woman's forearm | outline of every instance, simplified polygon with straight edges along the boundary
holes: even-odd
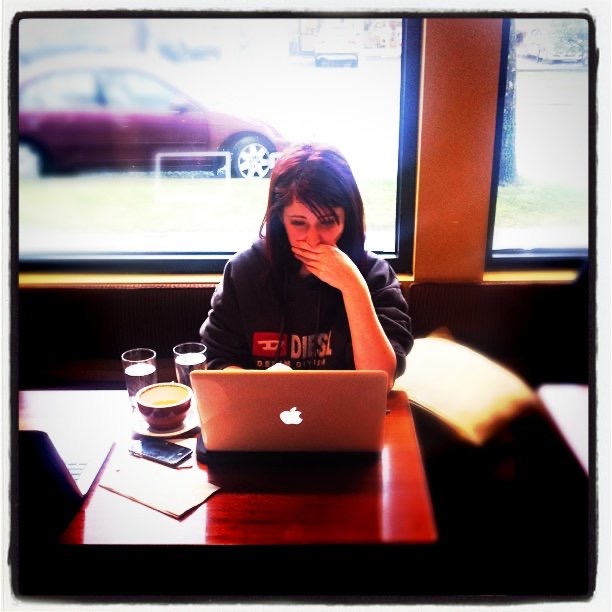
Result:
[[[359,274],[343,291],[343,297],[351,334],[354,359],[356,369],[368,369],[385,371],[388,376],[388,390],[393,386],[396,368],[396,356],[391,344],[384,331],[376,314],[370,293],[363,277]]]

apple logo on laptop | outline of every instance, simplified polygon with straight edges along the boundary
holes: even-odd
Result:
[[[280,418],[283,423],[290,425],[295,425],[299,424],[304,420],[300,416],[301,412],[294,406],[290,410],[286,410],[280,413]]]

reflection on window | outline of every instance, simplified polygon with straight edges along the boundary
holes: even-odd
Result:
[[[19,244],[21,261],[196,257],[203,261],[241,249],[257,237],[267,202],[268,180],[276,158],[292,142],[314,140],[334,144],[346,155],[354,171],[365,202],[368,225],[368,247],[379,252],[395,252],[402,27],[401,19],[160,18],[70,19],[24,17],[19,24]]]
[[[589,136],[588,25],[585,20],[568,18],[560,19],[511,19],[509,34],[509,48],[498,187],[492,248],[494,256],[556,251],[560,253],[581,252],[588,247],[588,156]]]

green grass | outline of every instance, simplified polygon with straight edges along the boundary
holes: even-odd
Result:
[[[499,187],[496,208],[496,226],[507,228],[522,228],[527,225],[531,228],[538,227],[587,225],[588,195],[585,190],[555,185],[546,185],[523,182],[516,185]]]
[[[113,177],[79,179],[53,178],[36,181],[22,181],[20,185],[19,220],[21,228],[86,232],[90,230],[98,232],[175,231],[201,227],[223,229],[239,222],[259,228],[267,202],[267,181],[185,179],[162,179],[157,190],[154,179],[147,177]]]
[[[151,176],[114,175],[101,177],[49,178],[19,182],[19,226],[22,231],[66,232],[119,234],[138,232],[149,233],[198,232],[203,231],[225,233],[240,229],[256,236],[266,209],[269,180],[162,178],[158,184]],[[496,228],[508,228],[567,226],[585,226],[587,222],[587,194],[582,190],[522,182],[517,185],[500,187],[496,211]],[[385,230],[395,225],[396,183],[393,179],[368,181],[360,186],[366,209],[367,230]]]
[[[230,231],[235,227],[252,228],[254,232],[258,232],[267,204],[269,180],[163,178],[158,184],[152,177],[109,176],[105,177],[67,178],[47,178],[43,180],[21,181],[19,200],[19,223],[22,228],[46,230],[132,232],[136,230],[157,231],[161,228],[169,232],[175,231],[195,230],[199,227],[217,231]],[[395,182],[390,180],[379,180],[366,184],[362,190],[369,228],[385,228],[395,223]]]

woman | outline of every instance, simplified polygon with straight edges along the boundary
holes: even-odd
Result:
[[[407,305],[394,272],[387,262],[364,249],[365,235],[363,203],[355,179],[345,158],[335,148],[306,144],[288,150],[278,161],[271,175],[267,210],[260,229],[260,239],[249,248],[230,259],[211,301],[211,308],[200,330],[202,341],[207,345],[207,362],[210,369],[237,368],[266,369],[278,362],[295,369],[360,369],[381,370],[387,373],[389,390],[404,370],[406,357],[413,344]]]

